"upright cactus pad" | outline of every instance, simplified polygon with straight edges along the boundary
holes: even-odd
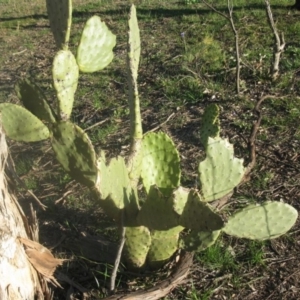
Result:
[[[239,238],[245,238],[259,240],[273,239],[286,233],[295,223],[299,214],[296,209],[289,205],[281,202],[267,202],[260,205],[251,204],[240,211],[234,214],[229,218],[227,223],[223,230],[227,234],[235,236]]]
[[[143,141],[143,151],[142,170],[141,175],[143,182],[145,188],[148,193],[152,185],[156,185],[163,194],[169,196],[174,188],[178,187],[180,179],[180,173],[179,154],[172,141],[166,134],[161,132],[159,133],[149,133],[144,136]]]
[[[76,91],[78,82],[79,74],[79,70],[77,65],[76,60],[72,53],[68,50],[60,50],[56,55],[54,59],[52,71],[53,77],[53,81],[59,103],[58,108],[58,115],[60,119],[64,121],[68,120],[71,114],[73,106],[74,99],[74,95]]]
[[[239,184],[245,173],[245,169],[243,166],[243,160],[234,157],[234,153],[233,146],[225,139],[218,138],[218,139],[209,138],[206,153],[206,159],[199,164],[199,171],[201,186],[201,192],[204,198],[203,201],[213,201],[221,198],[229,193]]]
[[[222,218],[217,214],[213,212],[209,205],[201,200],[200,196],[195,190],[191,190],[189,194],[187,202],[181,215],[179,221],[180,225],[189,229],[193,229],[199,231],[211,231],[220,230],[224,225]]]
[[[35,116],[30,112],[24,108],[20,106],[14,104],[8,103],[0,103],[0,114],[1,122],[3,126],[5,133],[8,137],[17,141],[32,142],[40,141],[49,138],[50,133],[47,127]]]
[[[72,21],[72,0],[46,0],[47,11],[51,29],[57,46],[60,49],[67,49],[70,36],[71,25]]]
[[[101,21],[100,17],[96,16],[92,16],[87,22],[82,33],[80,43],[78,47],[77,54],[77,62],[79,66],[80,71],[89,73],[98,71],[103,69],[110,64],[113,58],[113,49],[116,44],[116,37],[107,27],[105,23]]]
[[[29,110],[33,114],[41,120],[46,122],[53,123],[56,121],[54,113],[49,105],[45,96],[39,87],[28,79],[18,81],[16,86],[16,90],[18,97],[23,104],[25,108]]]
[[[200,137],[201,141],[205,148],[207,148],[208,142],[209,137],[214,138],[218,138],[219,136],[220,131],[219,112],[219,107],[215,104],[211,104],[206,107],[202,119],[202,123],[200,129]]]
[[[222,230],[210,231],[196,231],[192,230],[191,232],[181,238],[180,243],[180,248],[183,248],[184,250],[192,252],[193,251],[198,251],[196,252],[202,251],[211,246],[215,243],[218,238],[221,231]]]
[[[66,171],[75,179],[81,183],[88,186],[93,186],[97,179],[97,173],[96,156],[92,145],[88,137],[81,128],[70,122],[59,122],[52,125],[52,147],[56,155],[57,159]]]
[[[131,147],[130,151],[131,153],[128,160],[128,168],[132,184],[136,186],[140,177],[141,173],[143,149],[142,140],[143,136],[142,123],[140,109],[140,103],[138,93],[138,88],[137,81],[141,47],[140,42],[140,36],[136,13],[136,10],[134,5],[131,6],[129,21],[128,22],[129,27],[128,36],[128,44],[127,67],[127,76],[129,89],[128,98],[130,113],[130,125]]]
[[[172,198],[164,196],[159,190],[156,186],[151,186],[150,190],[145,203],[143,205],[138,215],[137,219],[138,223],[142,225],[147,227],[152,230],[166,230],[178,226],[179,215],[174,212],[173,207],[173,203]]]
[[[136,9],[134,5],[132,4],[130,12],[129,22],[129,27],[128,48],[128,55],[130,67],[135,82],[137,79],[138,73],[138,69],[140,57],[141,48],[140,35],[137,18],[136,13]]]
[[[151,243],[151,239],[150,232],[146,227],[140,226],[138,227],[126,227],[126,240],[124,250],[124,258],[130,268],[137,269],[141,268],[145,265],[148,252],[150,248]]]

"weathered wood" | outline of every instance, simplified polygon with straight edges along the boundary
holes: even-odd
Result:
[[[43,288],[40,283],[40,278],[36,271],[32,266],[27,258],[23,245],[19,240],[18,237],[30,238],[29,236],[29,226],[26,218],[16,199],[8,190],[5,175],[5,168],[8,151],[4,133],[0,125],[0,212],[0,297],[1,300],[23,300],[44,299]]]
[[[155,286],[146,290],[138,291],[124,295],[115,295],[105,298],[105,300],[157,300],[162,298],[169,294],[169,293],[185,279],[188,274],[193,261],[193,253],[184,253],[181,257],[174,271],[169,278],[162,281]]]

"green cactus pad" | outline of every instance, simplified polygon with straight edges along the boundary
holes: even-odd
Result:
[[[45,96],[39,87],[28,79],[18,81],[16,86],[16,90],[18,97],[23,104],[25,108],[29,110],[33,114],[41,120],[51,123],[53,123],[56,121],[54,113],[49,105]]]
[[[93,186],[97,179],[97,175],[96,156],[92,145],[87,135],[83,131],[83,130],[76,125],[69,122],[59,122],[52,125],[52,147],[56,155],[56,157],[66,171],[75,179],[81,183],[88,186]]]
[[[53,79],[53,83],[56,91],[59,104],[58,107],[58,113],[60,120],[64,121],[68,120],[71,114],[73,106],[74,99],[74,95],[76,91],[78,82],[79,74],[79,70],[75,58],[72,53],[68,50],[60,50],[55,56],[52,69]]]
[[[176,226],[178,226],[179,215],[173,211],[173,203],[172,198],[164,196],[157,187],[153,186],[150,189],[148,196],[140,211],[138,215],[137,220],[139,224],[147,227],[152,230],[166,230]]]
[[[78,47],[77,54],[77,62],[79,66],[80,71],[89,73],[98,71],[103,69],[110,64],[113,58],[113,49],[116,44],[116,37],[107,27],[105,23],[101,21],[100,17],[96,16],[92,16],[87,22],[82,33],[80,43]]]
[[[221,231],[220,230],[212,231],[200,231],[200,232],[192,230],[191,232],[181,238],[180,243],[180,248],[182,248],[187,251],[191,251],[189,252],[195,251],[199,252],[202,251],[211,246],[215,243],[218,238]]]
[[[150,248],[151,242],[151,238],[149,230],[146,227],[141,226],[137,227],[126,227],[126,237],[125,235],[126,240],[124,248],[124,257],[126,263],[130,269],[137,269],[141,268],[145,265],[148,252]]]
[[[189,189],[184,188],[180,186],[179,188],[174,191],[172,196],[173,204],[173,208],[175,212],[179,215],[181,215],[187,202],[189,194]]]
[[[208,142],[209,137],[214,138],[218,138],[220,133],[219,109],[219,107],[215,104],[211,104],[206,107],[202,119],[202,124],[200,130],[200,137],[201,141],[205,148],[207,148]]]
[[[179,224],[189,229],[193,229],[199,231],[211,231],[220,230],[224,225],[222,218],[217,214],[213,212],[209,205],[201,200],[200,196],[195,190],[191,190],[188,196],[188,200],[182,213],[179,220]]]
[[[234,152],[232,144],[229,143],[227,139],[217,139],[209,138],[206,153],[206,159],[199,164],[199,171],[201,186],[201,192],[203,196],[203,201],[207,201],[207,202],[216,200],[230,193],[241,181],[245,173],[245,169],[243,166],[243,159],[234,158]]]
[[[143,151],[142,170],[141,175],[143,182],[145,188],[148,193],[152,185],[156,185],[159,189],[164,195],[169,196],[172,192],[174,188],[178,187],[180,179],[180,171],[179,154],[172,141],[165,133],[152,133],[150,132],[145,135],[143,139]]]
[[[128,95],[129,106],[130,112],[130,126],[131,148],[131,154],[128,161],[128,166],[130,169],[130,176],[133,180],[137,181],[140,176],[141,171],[142,151],[142,145],[141,141],[143,137],[142,123],[140,109],[140,104],[138,92],[138,88],[137,81],[141,47],[139,30],[138,23],[136,15],[136,10],[134,5],[131,6],[129,19],[128,24],[129,28],[128,33],[128,45],[127,49],[128,53],[127,58],[127,77],[129,90]]]
[[[55,39],[56,44],[59,49],[67,49],[70,36],[71,25],[72,21],[72,0],[46,0],[46,2],[48,17],[50,23],[50,27]]]
[[[0,108],[1,122],[4,129],[5,133],[8,137],[17,141],[32,142],[39,141],[47,139],[50,135],[48,128],[35,116],[30,112],[24,108],[14,104],[8,103],[1,103]]]
[[[129,19],[129,27],[128,48],[128,56],[129,60],[130,68],[132,72],[132,76],[136,82],[138,74],[138,69],[140,57],[141,47],[140,38],[140,34],[136,13],[136,9],[134,5],[132,3],[131,7]]]
[[[148,253],[147,259],[147,263],[151,268],[156,269],[162,267],[165,263],[167,261],[171,258],[178,248],[179,234],[183,227],[179,226],[172,229],[165,231],[151,231],[151,238],[152,240],[150,249]]]
[[[223,230],[226,233],[241,238],[246,238],[256,240],[263,240],[276,238],[284,234],[289,231],[296,221],[298,216],[298,213],[296,209],[289,205],[281,202],[267,202],[260,205],[251,204],[240,211],[234,214],[229,218],[227,223]]]
[[[103,152],[101,156],[98,160],[98,168],[100,176],[99,184],[98,182],[97,187],[99,191],[101,199],[106,199],[109,195],[115,203],[115,206],[120,209],[124,209],[124,191],[128,192],[130,188],[128,174],[124,159],[121,157],[114,158],[110,161],[109,165],[106,165],[104,155]]]
[[[116,220],[118,220],[120,216],[120,211],[125,207],[125,213],[124,224],[129,225],[136,224],[136,216],[139,211],[136,192],[131,187],[127,169],[123,158],[121,157],[113,158],[107,166],[106,163],[104,152],[101,152],[101,154],[97,161],[97,165],[99,173],[99,179],[95,187],[98,191],[99,197],[102,200],[100,204],[104,209],[108,215]]]

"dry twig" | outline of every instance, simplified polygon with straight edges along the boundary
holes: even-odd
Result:
[[[284,35],[282,31],[280,36],[279,34],[275,24],[270,5],[270,1],[269,0],[265,0],[266,9],[268,20],[269,23],[274,35],[275,41],[273,57],[272,72],[272,79],[275,80],[278,78],[279,74],[279,69],[280,57],[285,48],[285,44]]]
[[[235,40],[236,60],[236,91],[238,95],[240,92],[240,75],[241,63],[240,56],[239,41],[239,37],[238,32],[235,26],[235,24],[233,18],[233,5],[232,0],[227,0],[227,6],[229,15],[227,15],[218,10],[212,5],[205,0],[202,0],[203,3],[215,12],[230,22],[230,25],[232,30],[234,34]]]
[[[121,220],[121,224],[122,232],[121,239],[116,257],[113,270],[112,271],[110,283],[110,292],[114,292],[115,288],[115,284],[116,278],[117,273],[121,258],[122,253],[124,246],[126,238],[125,239],[126,228],[124,225],[124,210],[122,210]]]

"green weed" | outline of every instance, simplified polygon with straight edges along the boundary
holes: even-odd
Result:
[[[196,258],[197,260],[207,267],[213,269],[219,269],[223,271],[232,271],[237,269],[238,267],[237,263],[235,260],[235,258],[230,250],[230,249],[223,245],[222,244],[221,242],[217,241],[216,243],[202,252],[198,253],[197,252]]]

